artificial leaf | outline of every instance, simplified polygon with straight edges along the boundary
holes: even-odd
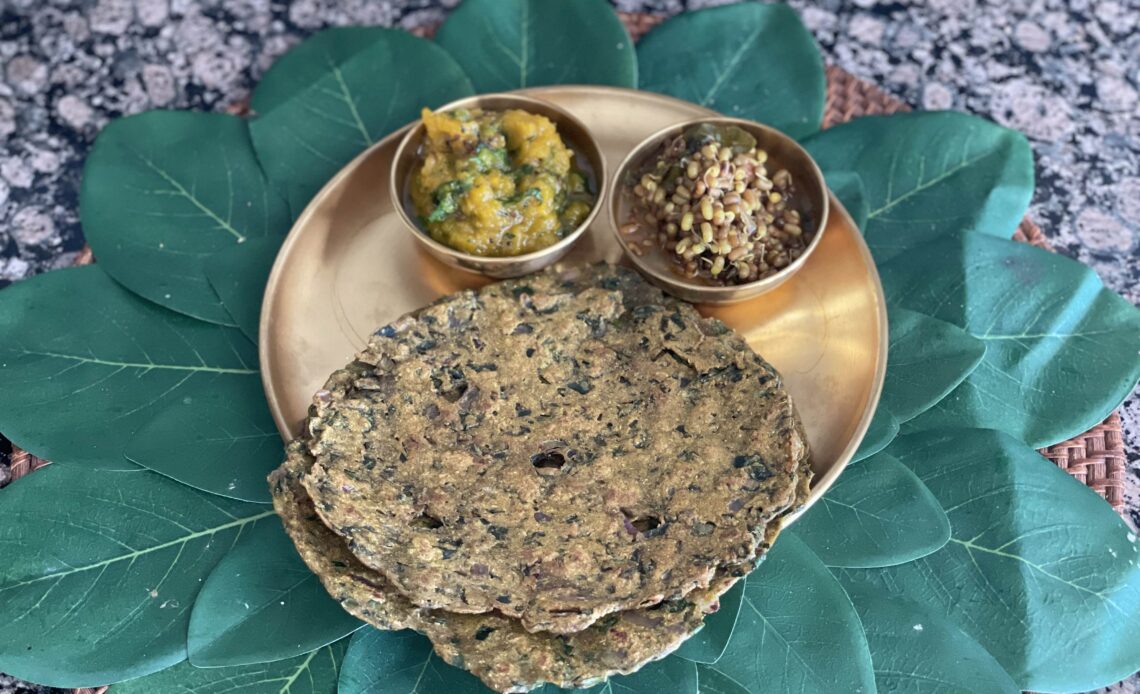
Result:
[[[95,686],[146,675],[186,659],[186,633],[191,607],[204,578],[241,535],[259,522],[276,523],[272,509],[207,495],[145,470],[116,472],[92,471],[79,466],[54,464],[0,491],[0,607],[0,659],[5,671],[23,679],[58,687]]]
[[[253,103],[272,106],[249,124],[255,150],[271,183],[283,193],[296,216],[317,191],[352,158],[396,129],[418,118],[421,107],[436,107],[472,93],[471,83],[455,61],[437,45],[398,29],[372,28],[366,30],[333,28],[321,31],[296,48],[267,73],[268,95],[262,97],[260,87],[254,90]]]
[[[984,646],[1011,675],[1021,689],[1037,691],[1085,691],[1116,682],[1140,668],[1140,569],[1135,535],[1103,499],[1025,445],[998,431],[975,429],[937,431],[901,437],[887,450],[916,472],[948,512],[953,535],[945,549],[913,562],[883,569],[841,570],[845,581],[907,598],[945,616]]]
[[[353,634],[341,671],[339,694],[436,694],[441,691],[450,694],[490,694],[490,690],[477,677],[462,669],[450,666],[435,654],[428,638],[411,631],[383,631],[366,627]],[[605,682],[587,690],[572,690],[590,694],[659,694],[664,691],[680,694],[697,694],[696,664],[681,658],[668,658],[647,665],[633,675],[612,677]],[[545,685],[533,691],[548,694],[565,691],[551,685]]]
[[[464,670],[448,665],[434,653],[430,642],[426,637],[411,631],[381,631],[368,626],[356,632],[352,637],[342,664],[339,683],[339,694],[389,694],[396,691],[402,694],[437,694],[442,691],[451,694],[483,694],[490,692],[477,677]]]
[[[880,403],[875,411],[869,427],[851,462],[857,462],[869,458],[886,448],[899,432],[900,425],[897,419],[887,407]]]
[[[531,694],[557,694],[568,691],[577,692],[581,694],[660,694],[664,692],[680,694],[695,694],[705,691],[699,687],[697,672],[698,664],[680,657],[668,657],[662,660],[649,663],[631,675],[614,676],[602,683],[586,689],[567,690],[548,684],[533,690]]]
[[[702,664],[697,664],[698,690],[699,694],[748,694],[751,690],[740,683],[733,680],[710,666]]]
[[[346,638],[310,652],[284,660],[239,666],[208,668],[196,668],[187,661],[156,674],[114,685],[115,694],[163,694],[176,691],[181,694],[228,694],[232,692],[242,694],[336,694],[340,664],[348,643]]]
[[[126,445],[124,455],[132,462],[204,491],[250,502],[267,503],[271,501],[266,477],[284,458],[283,442],[268,409],[262,385],[255,379],[218,381],[212,388],[169,403],[155,412],[153,417],[139,428]]]
[[[211,285],[233,321],[251,341],[256,343],[259,338],[260,311],[265,287],[281,244],[279,238],[253,239],[245,243],[219,252],[208,259],[205,265],[205,273]]]
[[[714,664],[702,666],[700,672],[713,671],[719,675],[717,681],[728,679],[757,694],[780,694],[786,692],[843,692],[873,694],[874,688],[871,660],[861,625],[848,597],[827,568],[803,542],[789,532],[779,537],[763,564],[748,577],[736,628],[722,657]]]
[[[316,575],[309,570],[279,523],[264,523],[243,535],[207,578],[194,604],[188,631],[189,661],[197,667],[237,666],[284,659],[304,654],[334,642],[360,628],[361,622],[347,613],[325,591]]]
[[[153,111],[112,121],[98,136],[86,161],[80,197],[80,217],[86,238],[98,258],[100,267],[128,289],[162,306],[212,323],[234,324],[206,277],[203,266],[210,255],[260,237],[282,238],[290,227],[286,202],[271,190],[254,156],[245,121],[232,115],[183,111]]]
[[[826,92],[826,80],[821,55],[813,39],[794,11],[785,5],[748,2],[679,14],[649,32],[637,45],[641,88],[682,98],[730,116],[761,121],[798,138],[816,131],[821,125]]]
[[[826,182],[830,190],[839,200],[857,226],[861,230],[865,229],[869,211],[867,206],[866,193],[861,179],[857,173],[846,171],[829,171],[826,176]]]
[[[1105,288],[1092,270],[1074,261],[1025,244],[972,233],[949,235],[906,254],[879,269],[889,305],[906,308],[955,324],[987,345],[982,363],[956,389],[923,414],[904,425],[903,432],[970,426],[1000,429],[1038,448],[1081,434],[1106,418],[1130,392],[1140,377],[1140,311],[1112,291]]]
[[[618,17],[605,0],[464,0],[439,28],[435,40],[464,66],[476,90],[481,93],[557,84],[597,84],[636,88],[638,64],[632,41]]]
[[[110,279],[97,265],[57,271],[31,278],[0,292],[0,391],[20,406],[0,409],[0,431],[20,446],[52,461],[129,468],[122,449],[140,426],[171,403],[237,382],[259,383],[256,349],[238,330],[197,321],[141,300]]]
[[[871,651],[878,691],[896,694],[1020,694],[1020,689],[995,659],[976,641],[941,615],[908,601],[862,586],[848,584],[850,595],[862,622]]]
[[[266,114],[327,77],[331,69],[342,65],[386,40],[390,30],[380,27],[358,26],[326,28],[291,48],[275,60],[267,71],[262,75],[250,97],[250,107],[255,116]]]
[[[660,694],[664,692],[680,694],[698,694],[698,682],[696,664],[682,658],[670,657],[659,661],[649,663],[632,675],[614,676],[602,684],[589,690],[591,694]]]
[[[860,464],[846,469],[837,481],[806,514],[795,522],[794,533],[811,548],[826,565],[833,567],[882,567],[907,562],[932,553],[944,546],[950,537],[950,527],[947,515],[931,493],[912,471],[887,453],[879,453]]]
[[[677,652],[680,657],[699,663],[714,663],[721,657],[732,635],[740,610],[746,579],[741,579],[719,599],[719,610],[705,618],[703,628],[684,643]]]
[[[577,692],[581,694],[660,694],[664,692],[680,694],[697,694],[704,691],[699,685],[697,671],[698,664],[680,657],[667,657],[662,660],[648,663],[636,672],[630,675],[614,676],[602,683],[586,689],[565,690],[550,684],[532,690],[532,694],[556,694],[567,691]]]
[[[957,326],[916,312],[896,307],[889,312],[889,363],[881,399],[900,422],[909,421],[928,409],[956,388],[981,362],[986,351],[986,343],[976,338]]]
[[[951,232],[968,229],[1010,238],[1027,210],[1034,186],[1032,154],[1024,135],[974,116],[953,112],[918,112],[862,117],[822,131],[802,143],[825,171],[859,171],[869,208],[864,233],[876,261],[881,263],[903,252]]]

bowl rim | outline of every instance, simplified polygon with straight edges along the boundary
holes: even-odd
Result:
[[[675,287],[685,292],[702,295],[702,301],[713,303],[729,303],[753,298],[778,287],[803,266],[818,245],[825,232],[830,212],[830,197],[825,178],[818,164],[806,149],[794,138],[771,126],[757,121],[725,116],[709,116],[686,120],[662,128],[648,136],[630,150],[615,171],[608,191],[607,212],[611,230],[625,254],[638,270],[665,285]],[[786,267],[769,276],[742,284],[726,285],[698,284],[674,272],[661,272],[646,262],[643,257],[633,253],[620,230],[622,226],[618,217],[618,207],[625,192],[622,182],[631,166],[642,159],[652,149],[660,146],[668,136],[679,134],[690,127],[706,123],[736,125],[754,134],[758,131],[764,137],[782,141],[803,157],[822,192],[819,218],[812,221],[817,232],[802,254]],[[655,243],[654,249],[666,252]]]
[[[394,207],[404,226],[416,240],[434,252],[473,266],[493,267],[524,263],[542,259],[550,255],[554,260],[576,242],[595,220],[600,212],[609,188],[608,167],[604,152],[592,131],[577,117],[564,108],[543,99],[514,92],[492,92],[469,96],[438,106],[432,112],[443,112],[464,108],[478,108],[480,102],[493,98],[516,102],[521,110],[530,105],[553,111],[574,124],[586,137],[598,161],[596,176],[597,186],[596,198],[588,214],[574,230],[555,243],[525,254],[510,256],[483,256],[459,251],[436,240],[411,217],[403,202],[405,182],[398,180],[397,172],[403,159],[416,154],[407,150],[424,128],[423,119],[418,119],[409,124],[394,153],[389,171],[388,191]]]

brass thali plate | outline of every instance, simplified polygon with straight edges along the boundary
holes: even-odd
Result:
[[[446,294],[487,284],[488,279],[449,268],[424,253],[403,227],[387,193],[389,168],[403,129],[366,150],[330,180],[300,216],[280,250],[264,296],[260,329],[260,364],[268,402],[278,428],[287,440],[298,434],[312,398],[331,373],[350,361],[375,329]],[[887,355],[887,317],[882,289],[870,253],[848,214],[833,197],[831,214],[821,242],[807,263],[781,287],[748,301],[730,306],[698,307],[703,314],[719,317],[745,336],[750,345],[780,371],[802,417],[812,451],[815,477],[810,503],[819,498],[853,456],[870,423],[884,379]],[[583,120],[597,138],[612,169],[645,137],[670,124],[716,114],[694,104],[655,94],[619,88],[588,86],[560,86],[524,90],[527,94],[556,103]],[[561,263],[568,264],[622,260],[622,253],[603,214]]]

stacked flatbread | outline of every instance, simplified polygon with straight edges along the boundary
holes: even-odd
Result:
[[[469,670],[498,692],[523,692],[545,683],[570,688],[590,686],[615,673],[628,673],[675,650],[718,606],[718,597],[760,560],[778,531],[780,518],[804,503],[810,478],[807,446],[793,406],[776,372],[723,323],[702,317],[690,306],[667,297],[628,270],[601,265],[541,274],[456,294],[381,329],[352,364],[333,374],[314,400],[304,434],[289,446],[287,460],[271,477],[275,506],[306,563],[347,611],[380,629],[413,629],[427,635],[444,661]]]

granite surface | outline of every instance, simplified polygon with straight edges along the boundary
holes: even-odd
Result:
[[[1107,284],[1136,304],[1140,299],[1140,0],[932,0],[928,2],[857,0],[791,0],[817,38],[828,61],[879,84],[917,108],[953,108],[983,115],[1028,134],[1035,150],[1038,184],[1031,211],[1057,249],[1093,267]],[[82,161],[95,135],[110,118],[154,108],[219,110],[243,99],[273,59],[312,32],[329,25],[370,24],[410,27],[441,20],[454,0],[0,0],[0,286],[71,263],[83,243],[76,212]],[[1128,500],[1133,522],[1140,524],[1140,400],[1135,393],[1125,405],[1126,441],[1130,454]],[[670,13],[715,2],[671,0],[615,0],[618,9]],[[0,694],[23,691],[22,685],[0,676]],[[0,477],[5,447],[0,441]],[[1136,691],[1135,683],[1116,691]]]

